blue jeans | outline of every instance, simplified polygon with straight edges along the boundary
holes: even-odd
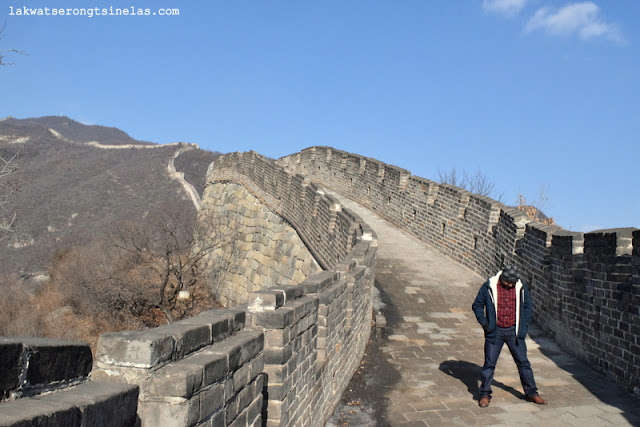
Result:
[[[495,367],[503,346],[506,343],[511,354],[517,366],[521,383],[525,393],[528,397],[532,397],[538,394],[532,370],[527,355],[527,350],[525,340],[517,340],[515,333],[515,326],[507,328],[497,328],[497,335],[493,343],[485,338],[485,344],[484,348],[485,360],[481,373],[481,384],[479,390],[480,396],[491,396],[492,391],[491,386],[494,377]]]

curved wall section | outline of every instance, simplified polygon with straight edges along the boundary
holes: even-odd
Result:
[[[297,285],[279,285],[248,294],[248,303],[228,309],[211,310],[189,319],[145,331],[132,331],[104,334],[99,339],[92,379],[135,384],[140,388],[137,413],[142,426],[270,425],[277,426],[322,425],[332,414],[353,374],[359,365],[369,337],[372,318],[372,289],[374,278],[376,243],[375,233],[357,216],[347,211],[302,176],[288,173],[271,161],[253,152],[224,155],[216,160],[208,172],[208,183],[239,183],[293,226],[325,271],[314,274]]]
[[[312,147],[276,161],[291,173],[299,173],[360,203],[457,261],[485,276],[496,273],[504,261],[514,261],[521,268],[534,296],[536,321],[547,330],[555,334],[558,343],[600,371],[605,373],[640,396],[640,230],[629,228],[606,230],[589,233],[570,232],[533,221],[520,212],[489,198],[473,194],[451,185],[440,185],[432,181],[412,175],[406,170],[372,159],[327,147]]]
[[[204,240],[213,239],[210,243],[218,247],[205,256],[207,277],[216,297],[227,308],[247,301],[249,293],[278,285],[297,284],[321,270],[296,232],[286,221],[261,203],[240,184],[213,182],[206,186],[202,199],[202,207],[200,214],[208,219],[205,223],[213,223],[217,229],[204,236]],[[226,244],[215,244],[222,239]]]

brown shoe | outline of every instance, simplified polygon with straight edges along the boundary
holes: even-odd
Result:
[[[547,403],[547,401],[542,398],[538,395],[534,395],[536,396],[528,397],[528,400],[536,404],[542,405],[546,405]]]
[[[485,395],[481,397],[479,401],[479,405],[481,408],[485,408],[489,406],[490,402],[490,397],[486,395]]]

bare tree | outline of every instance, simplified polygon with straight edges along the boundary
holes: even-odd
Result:
[[[49,270],[52,286],[57,287],[67,298],[67,303],[77,312],[89,316],[108,316],[120,323],[141,323],[147,326],[156,326],[162,323],[170,323],[203,310],[217,306],[205,269],[205,257],[214,250],[230,244],[234,234],[222,235],[217,218],[204,216],[199,221],[192,206],[177,203],[168,203],[154,209],[141,221],[126,221],[115,224],[104,238],[95,240],[87,244],[72,243],[56,253]]]
[[[4,50],[0,50],[0,66],[4,66],[13,65],[13,63],[7,62],[6,63],[4,59],[6,54],[18,54],[25,55],[25,52],[14,49],[8,49]],[[4,29],[5,29],[6,25],[6,20],[1,29],[0,30],[0,41],[3,37]]]
[[[126,265],[126,271],[138,277],[151,292],[152,296],[148,304],[162,311],[169,322],[182,318],[205,300],[213,298],[204,270],[204,261],[206,256],[217,248],[230,244],[233,237],[221,233],[215,217],[204,217],[198,220],[194,211],[179,203],[170,203],[154,210],[141,222],[126,221],[109,233],[110,241],[114,248],[120,252],[120,257]]]
[[[482,195],[482,196],[493,197],[496,190],[495,182],[491,181],[483,172],[478,169],[475,173],[471,174],[464,170],[461,177],[455,168],[451,168],[450,170],[444,171],[438,170],[439,179],[440,183],[453,185],[464,189],[472,193]],[[502,197],[501,194],[496,197],[499,201]]]
[[[19,148],[13,152],[5,152],[0,149],[0,232],[6,231],[10,231],[16,219],[16,214],[15,210],[11,209],[9,205],[11,197],[18,189],[19,182],[17,178],[19,169],[17,159],[20,152]]]

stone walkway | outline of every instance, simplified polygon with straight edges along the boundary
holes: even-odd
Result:
[[[546,338],[533,327],[527,340],[529,355],[541,396],[550,401],[547,406],[539,406],[524,400],[515,365],[505,345],[497,366],[491,404],[488,408],[479,408],[477,400],[480,369],[483,362],[483,333],[471,310],[471,304],[485,278],[454,262],[362,207],[340,196],[343,205],[357,213],[377,231],[379,247],[375,282],[385,306],[381,310],[387,321],[386,328],[375,330],[360,369],[354,376],[338,408],[327,426],[447,426],[452,425],[615,426],[640,425],[640,400],[561,350],[552,339]]]

